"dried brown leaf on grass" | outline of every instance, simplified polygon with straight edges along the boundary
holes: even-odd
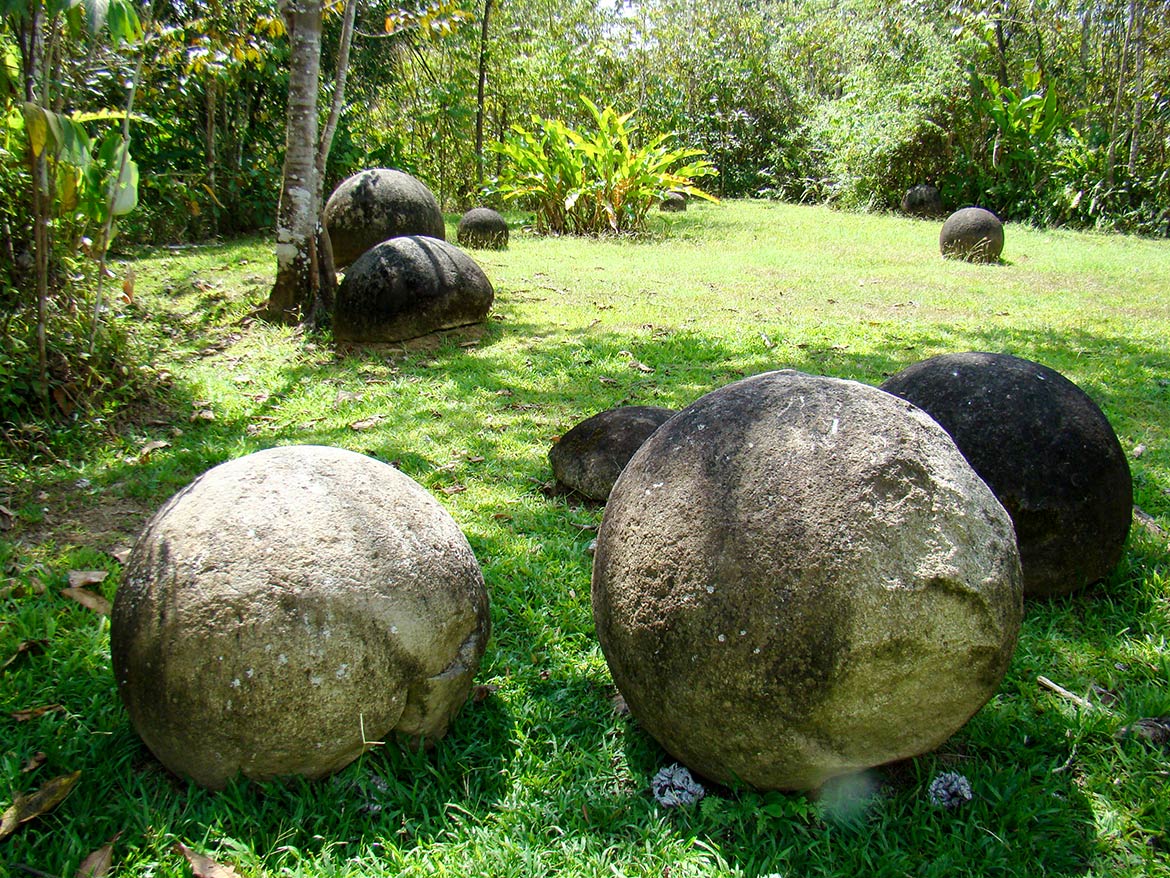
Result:
[[[118,831],[107,844],[89,854],[81,863],[75,873],[75,878],[104,878],[111,870],[113,855],[113,847],[122,833]]]
[[[68,580],[70,588],[82,588],[91,585],[99,584],[105,580],[109,575],[108,571],[102,570],[71,570],[68,574]]]
[[[109,616],[112,610],[111,602],[103,596],[79,587],[63,588],[60,594],[71,599],[100,615]]]
[[[21,769],[21,773],[29,773],[41,767],[47,760],[47,754],[42,751],[37,751],[34,755],[28,758]]]
[[[69,795],[81,774],[80,769],[68,775],[59,776],[52,779],[39,789],[29,794],[17,794],[12,804],[0,817],[0,840],[5,839],[15,831],[18,826],[50,811],[58,805]]]
[[[0,672],[2,672],[24,655],[31,655],[42,652],[48,645],[48,640],[44,639],[37,639],[33,640],[27,640],[18,645],[16,652],[7,659],[0,667]]]
[[[55,703],[54,704],[44,705],[32,708],[14,711],[8,714],[15,722],[26,722],[40,717],[50,712],[64,710],[63,704]]]
[[[240,878],[237,872],[229,866],[225,866],[206,856],[192,850],[181,843],[174,844],[174,850],[182,855],[188,862],[192,869],[194,878]]]

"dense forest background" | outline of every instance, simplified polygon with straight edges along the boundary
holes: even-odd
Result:
[[[326,194],[341,178],[368,166],[397,166],[425,179],[451,210],[480,201],[501,160],[489,147],[535,115],[583,122],[582,95],[623,112],[636,110],[644,131],[678,131],[684,143],[705,149],[721,175],[709,186],[722,196],[768,197],[878,209],[894,208],[910,184],[934,182],[949,206],[979,202],[1007,219],[1164,235],[1170,232],[1170,6],[1167,0],[996,0],[992,4],[917,0],[465,0],[442,5],[445,15],[418,19],[402,8],[359,3],[346,96],[327,171]],[[279,198],[289,58],[280,12],[274,0],[168,0],[141,12],[146,37],[125,44],[66,31],[44,54],[45,75],[55,80],[54,107],[85,116],[92,137],[113,124],[139,62],[131,135],[140,178],[138,208],[121,221],[122,241],[175,242],[270,228]],[[19,260],[32,236],[26,163],[11,141],[20,95],[15,11],[37,4],[7,0],[0,49],[6,58],[8,135],[0,143],[0,215],[9,259]],[[342,4],[327,9],[321,102],[328,107],[342,17]]]

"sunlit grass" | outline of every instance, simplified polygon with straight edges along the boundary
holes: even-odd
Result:
[[[1166,539],[1136,526],[1123,562],[1108,581],[1072,597],[1030,604],[1015,662],[997,697],[938,752],[874,772],[820,798],[720,791],[689,811],[663,812],[647,794],[648,781],[666,757],[631,719],[614,712],[612,683],[592,630],[589,549],[602,510],[545,490],[551,476],[546,456],[553,439],[587,416],[625,402],[680,407],[736,377],[790,367],[875,384],[914,361],[942,352],[991,349],[1044,362],[1080,385],[1104,408],[1131,460],[1137,505],[1170,530],[1170,244],[1008,227],[1004,265],[978,266],[939,258],[936,223],[764,203],[729,203],[656,218],[651,235],[641,240],[537,239],[514,227],[509,251],[475,253],[496,287],[497,301],[486,326],[417,345],[337,352],[328,341],[253,320],[272,275],[271,244],[259,241],[142,254],[135,262],[137,295],[126,311],[151,368],[170,389],[158,405],[119,425],[78,425],[53,460],[5,461],[0,501],[17,515],[1,547],[0,664],[28,640],[48,641],[0,673],[0,805],[56,775],[82,769],[82,780],[69,800],[0,843],[4,869],[65,876],[117,832],[115,876],[188,876],[174,841],[208,852],[245,876],[534,875],[1170,875],[1170,755],[1114,733],[1137,718],[1170,714],[1170,554]],[[108,623],[58,594],[70,569],[108,569],[102,593],[112,597],[121,568],[111,555],[169,495],[217,462],[288,442],[338,445],[390,461],[431,490],[464,529],[483,568],[492,601],[493,636],[478,679],[495,691],[465,709],[447,739],[427,755],[379,747],[327,782],[232,786],[212,794],[171,778],[150,758],[130,728],[109,673]],[[944,769],[969,777],[976,799],[953,814],[928,803],[925,788]],[[1039,674],[1054,680],[1102,705],[1089,712],[1037,686]],[[9,712],[60,703],[36,721],[15,722]],[[47,762],[33,772],[20,770],[40,750]]]

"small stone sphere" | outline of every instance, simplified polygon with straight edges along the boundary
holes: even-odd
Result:
[[[676,413],[672,409],[650,406],[623,406],[594,415],[570,429],[551,448],[548,456],[556,480],[563,486],[593,500],[605,501],[622,470],[634,454],[654,431]]]
[[[762,374],[728,385],[701,398],[658,429],[632,458],[610,494],[597,542],[591,593],[597,633],[614,679],[636,719],[674,757],[706,778],[764,789],[814,789],[830,778],[930,751],[961,727],[996,691],[1014,651],[1022,614],[1019,561],[1009,517],[942,429],[922,411],[875,388],[853,382],[786,371]]]
[[[927,184],[918,184],[911,187],[906,193],[901,202],[901,211],[909,215],[924,218],[934,218],[944,214],[940,191],[937,187]]]
[[[999,260],[1004,246],[1004,224],[990,211],[976,207],[966,207],[952,213],[944,223],[940,235],[940,251],[944,257],[963,259],[970,262],[991,263]]]
[[[971,352],[937,356],[911,366],[887,380],[881,388],[918,405],[938,421],[1012,516],[1023,568],[1025,594],[1031,596],[1065,594],[1107,576],[1120,561],[1132,519],[1132,481],[1127,459],[1107,418],[1087,394],[1056,371],[1035,362],[1003,354]]]
[[[488,600],[478,562],[454,520],[422,487],[387,464],[343,449],[294,445],[257,452],[213,468],[173,497],[148,523],[136,543],[116,595],[111,622],[111,653],[119,694],[140,737],[167,769],[211,788],[220,788],[239,773],[257,781],[290,774],[316,779],[344,767],[369,745],[393,734],[409,745],[428,744],[442,737],[468,695],[490,631]]]
[[[676,192],[668,192],[663,198],[660,204],[660,210],[664,212],[685,212],[687,209],[687,199],[682,193]]]
[[[477,207],[467,211],[461,218],[457,227],[457,241],[459,245],[472,248],[500,250],[507,249],[509,238],[509,229],[506,221],[497,211],[484,207]]]
[[[339,270],[348,267],[369,249],[385,240],[399,236],[420,235],[445,240],[445,222],[436,198],[428,187],[415,177],[398,170],[377,168],[363,171],[348,178],[337,187],[327,201],[324,211],[324,222],[331,244],[334,264]]]
[[[339,342],[386,343],[418,338],[433,332],[479,323],[485,319],[494,300],[494,289],[479,265],[466,253],[447,242],[421,236],[392,238],[368,250],[349,269],[338,289],[332,318],[334,339]]]

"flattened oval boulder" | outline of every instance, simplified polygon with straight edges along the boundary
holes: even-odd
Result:
[[[337,187],[327,201],[324,211],[324,223],[329,235],[334,263],[337,268],[344,269],[372,247],[389,238],[419,234],[445,241],[445,224],[438,202],[429,188],[418,179],[404,172],[392,169],[375,168],[363,171],[348,178]]]
[[[913,365],[887,380],[881,387],[927,411],[943,427],[1011,515],[1018,539],[1026,595],[1065,594],[1108,575],[1120,560],[1132,518],[1132,481],[1127,459],[1106,416],[1085,392],[1054,370],[1034,362],[1004,354],[969,352],[934,357]]]
[[[634,454],[654,431],[676,413],[672,409],[650,406],[622,406],[592,416],[565,433],[549,452],[549,459],[556,480],[563,486],[591,499],[605,501],[622,470]]]
[[[216,789],[239,773],[256,780],[295,774],[315,779],[344,767],[372,742],[394,733],[413,743],[438,740],[466,699],[489,634],[488,600],[478,562],[454,520],[422,487],[384,462],[333,447],[295,446],[262,451],[216,466],[177,494],[151,519],[136,543],[115,599],[111,623],[111,651],[118,689],[136,731],[159,760],[174,772]]]
[[[791,372],[772,372],[737,382],[704,396],[658,429],[629,462],[610,495],[597,542],[592,595],[597,634],[615,680],[636,719],[671,755],[702,775],[721,782],[740,781],[761,789],[810,789],[832,777],[932,750],[962,726],[995,692],[1012,656],[1022,615],[1019,561],[1009,517],[942,429],[924,412],[871,386]]]
[[[393,342],[420,337],[432,332],[483,322],[495,297],[493,287],[481,268],[469,255],[444,241],[420,236],[408,236],[384,241],[363,254],[347,272],[337,292],[333,321],[334,338],[339,342]]]
[[[944,257],[963,259],[970,262],[992,263],[999,260],[1004,246],[1004,225],[997,216],[986,209],[975,207],[966,207],[952,213],[944,223],[940,233],[940,251]]]
[[[484,207],[478,207],[467,211],[461,218],[457,227],[457,241],[459,245],[472,248],[502,250],[507,248],[509,240],[509,230],[506,220],[497,211]]]

